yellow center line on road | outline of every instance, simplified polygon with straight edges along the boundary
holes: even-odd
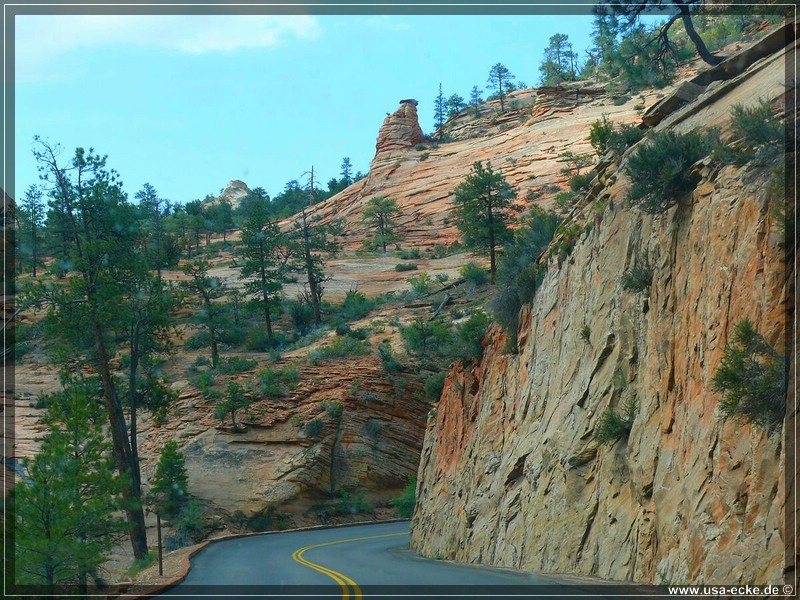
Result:
[[[292,554],[292,558],[296,561],[314,570],[324,574],[331,578],[341,586],[343,599],[346,600],[350,598],[350,590],[348,585],[352,587],[356,600],[362,599],[362,593],[360,588],[352,579],[341,573],[312,562],[304,558],[303,555],[306,551],[331,545],[355,542],[380,538],[400,536],[407,535],[407,532],[399,533],[360,537],[333,541],[325,543],[306,546],[297,550]]]

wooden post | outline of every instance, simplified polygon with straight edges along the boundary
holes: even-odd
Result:
[[[159,576],[163,576],[163,564],[162,547],[161,524],[160,513],[156,512],[157,522],[158,551],[159,571]]]

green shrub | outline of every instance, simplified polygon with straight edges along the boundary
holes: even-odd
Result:
[[[201,331],[190,336],[184,343],[184,348],[188,350],[195,350],[209,347],[211,342],[211,335],[206,331]]]
[[[309,358],[312,364],[316,364],[322,360],[336,358],[343,358],[349,356],[361,356],[369,354],[370,350],[369,344],[363,341],[349,335],[337,337],[332,343],[324,345],[309,353]]]
[[[544,276],[544,270],[535,263],[551,241],[558,226],[559,219],[553,212],[549,213],[535,206],[521,220],[520,226],[514,233],[513,240],[507,245],[506,250],[499,260],[497,276],[497,295],[489,306],[493,316],[511,337],[512,346],[516,346],[519,310],[531,301]]]
[[[193,543],[197,542],[203,539],[205,530],[205,526],[203,517],[205,512],[201,503],[196,498],[190,498],[177,517],[172,523],[179,536],[189,540]]]
[[[242,357],[234,356],[220,360],[217,369],[220,373],[228,375],[241,373],[256,368],[257,362],[253,360]]]
[[[324,401],[320,404],[330,418],[339,418],[342,414],[343,409],[341,403],[337,401]]]
[[[412,294],[416,296],[423,296],[431,291],[434,281],[427,272],[422,272],[415,276],[409,277],[407,281],[411,287]]]
[[[265,329],[257,328],[253,328],[248,332],[244,342],[245,349],[252,352],[269,352],[285,345],[287,341],[286,335],[279,333],[274,333],[272,339],[270,339]]]
[[[417,484],[416,477],[410,475],[407,486],[403,490],[400,496],[392,500],[392,503],[398,514],[401,518],[410,518],[413,514],[415,503],[416,486]]]
[[[426,160],[429,158],[430,154],[429,152],[424,152],[419,156],[419,160],[422,161]]]
[[[591,330],[589,326],[588,325],[584,325],[581,329],[579,333],[580,338],[585,342],[585,343],[590,344],[590,340]]]
[[[632,428],[637,410],[636,400],[630,399],[623,405],[621,414],[610,408],[605,411],[600,420],[594,432],[594,437],[598,444],[613,443],[622,438],[627,438]]]
[[[636,126],[629,124],[624,124],[614,128],[607,141],[607,146],[614,154],[621,155],[628,148],[640,141],[644,137],[645,131]]]
[[[297,301],[287,301],[285,307],[292,321],[294,330],[301,335],[305,335],[309,330],[313,322],[313,310],[309,303]]]
[[[299,416],[295,415],[293,415],[289,420],[290,425],[294,426],[295,427],[299,427],[303,424]]]
[[[353,321],[361,319],[365,317],[376,307],[377,303],[375,299],[370,299],[362,292],[352,289],[347,292],[341,308],[341,313],[342,317],[349,321]]]
[[[378,350],[382,365],[385,372],[388,373],[396,372],[402,369],[402,366],[395,358],[388,342],[384,343],[378,344]]]
[[[258,377],[259,389],[262,395],[269,398],[275,398],[281,396],[296,385],[299,380],[299,372],[297,368],[293,366],[289,366],[282,369],[271,367],[267,367],[258,373]]]
[[[430,401],[435,402],[439,400],[441,396],[447,375],[447,372],[444,371],[436,373],[427,378],[424,385],[424,393],[426,398]]]
[[[475,286],[481,286],[488,283],[489,277],[488,272],[473,261],[471,261],[461,267],[460,274],[467,282]]]
[[[305,426],[304,431],[307,436],[311,438],[317,438],[321,434],[324,429],[325,423],[320,419],[316,418],[308,422]]]
[[[207,392],[214,384],[216,372],[212,370],[198,372],[194,377],[190,378],[190,382],[199,390],[202,392]]]
[[[726,346],[722,360],[713,378],[713,389],[724,394],[718,405],[724,419],[737,418],[763,428],[769,433],[779,429],[783,421],[786,407],[787,383],[786,362],[785,355],[772,348],[748,319],[742,319],[736,324],[733,336]]]
[[[554,202],[556,207],[561,211],[565,213],[571,211],[580,199],[580,196],[576,193],[572,191],[560,191],[555,197]]]
[[[369,512],[371,511],[371,507],[366,503],[364,497],[365,497],[364,492],[356,492],[353,496],[346,490],[341,490],[339,499],[333,508],[335,514],[353,514]]]
[[[588,191],[595,176],[590,172],[582,173],[578,173],[570,177],[568,185],[571,191],[577,193]]]
[[[617,97],[613,98],[612,102],[615,106],[619,106],[624,104],[628,102],[631,98],[631,97],[627,95]]]
[[[403,272],[415,270],[418,270],[418,265],[414,264],[404,263],[400,263],[395,266],[395,272]]]
[[[419,248],[414,248],[409,250],[404,250],[399,253],[399,258],[403,260],[417,260],[421,258],[421,254]]]
[[[375,419],[369,419],[365,425],[365,432],[367,436],[374,440],[378,438],[381,433],[383,428],[381,422]]]
[[[784,126],[780,118],[775,112],[769,100],[761,100],[758,104],[750,108],[739,104],[733,106],[731,110],[731,126],[732,142],[721,142],[715,145],[713,156],[722,162],[741,166],[751,161],[761,164],[770,164],[775,162],[783,156],[785,145],[785,137]]]
[[[470,318],[461,324],[458,328],[456,333],[458,350],[456,355],[466,360],[471,360],[480,361],[483,354],[482,342],[491,323],[489,316],[483,312],[479,311],[470,316]]]
[[[648,254],[645,252],[640,259],[631,267],[624,272],[621,278],[621,284],[623,289],[637,293],[647,291],[651,285],[653,274],[653,268],[650,263]]]
[[[177,515],[188,502],[188,477],[185,465],[185,459],[183,453],[178,449],[177,442],[173,440],[165,443],[161,449],[155,474],[151,482],[151,488],[149,494],[149,502],[157,506],[163,517],[170,519]]]
[[[660,214],[675,205],[681,197],[694,188],[697,182],[690,170],[693,164],[708,154],[710,146],[709,140],[704,136],[694,132],[679,134],[672,131],[663,131],[653,135],[649,144],[639,147],[629,158],[627,170],[631,183],[627,196],[629,202],[644,212],[652,214]]]

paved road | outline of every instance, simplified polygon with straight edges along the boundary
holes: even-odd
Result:
[[[491,598],[503,595],[565,593],[586,595],[598,593],[581,583],[551,577],[421,558],[408,549],[408,522],[284,533],[236,539],[211,544],[192,559],[192,568],[186,580],[161,596],[256,597],[260,595],[299,595],[351,599],[379,595],[434,597],[455,597],[466,595]]]

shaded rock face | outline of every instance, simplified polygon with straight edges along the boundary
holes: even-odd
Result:
[[[717,168],[702,162],[695,166],[700,182],[692,194],[662,216],[644,215],[625,206],[626,178],[613,173],[598,193],[607,205],[600,215],[591,204],[575,216],[576,222],[586,224],[571,254],[561,262],[553,259],[530,307],[523,310],[519,332],[519,355],[504,353],[505,337],[497,328],[487,335],[484,361],[474,368],[456,367],[449,376],[435,418],[429,421],[420,466],[411,547],[425,555],[529,570],[596,575],[604,578],[648,582],[763,582],[783,580],[785,487],[783,432],[768,434],[743,422],[721,420],[712,380],[736,323],[746,316],[776,349],[785,345],[785,316],[793,304],[781,241],[766,192],[768,173],[731,167]],[[782,56],[775,57],[721,99],[707,98],[701,110],[685,107],[678,126],[684,131],[728,114],[731,103],[781,95]],[[598,447],[593,435],[608,407],[619,410],[626,401],[636,402],[637,412],[629,438]],[[620,275],[646,253],[655,271],[649,291],[638,294],[621,288]],[[589,327],[589,341],[582,340],[582,328]]]
[[[396,150],[404,150],[412,147],[424,141],[424,135],[419,125],[415,100],[403,100],[397,110],[392,114],[386,117],[379,131],[376,146],[376,159],[380,154]]]

